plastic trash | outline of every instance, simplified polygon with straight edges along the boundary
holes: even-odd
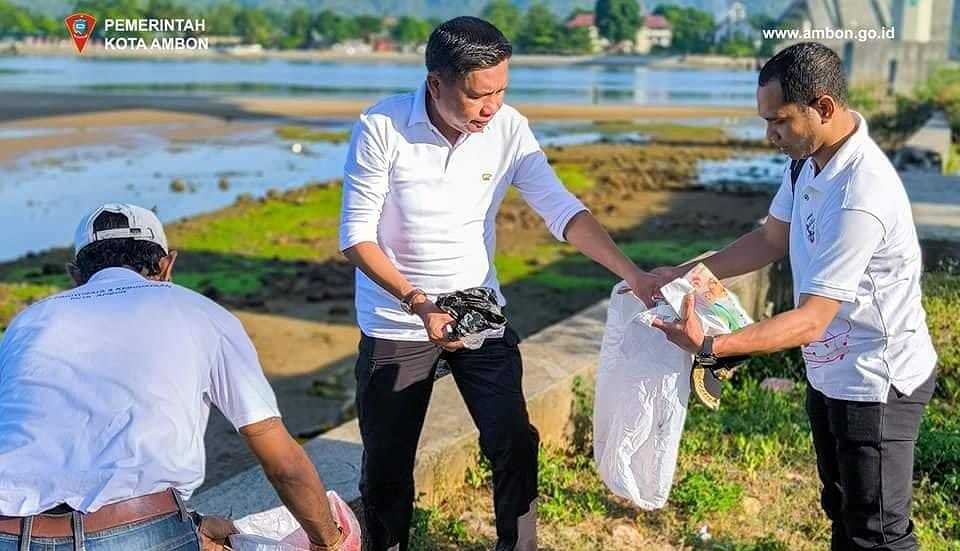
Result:
[[[494,290],[486,287],[475,287],[464,290],[438,295],[435,304],[450,315],[456,322],[449,330],[449,334],[452,340],[462,340],[467,349],[479,349],[486,338],[502,336],[507,320],[503,314]]]
[[[235,551],[309,551],[309,540],[304,530],[286,507],[283,506],[250,515],[233,522],[240,533],[230,536],[230,546]],[[334,491],[328,491],[327,496],[332,514],[345,533],[344,543],[339,549],[343,551],[360,551],[362,547],[361,530],[358,520],[349,507]]]
[[[669,301],[663,301],[649,308],[631,292],[625,282],[616,285],[611,294],[596,383],[594,413],[594,455],[601,478],[611,491],[645,509],[658,509],[666,504],[673,481],[679,445],[688,406],[693,355],[667,341],[663,333],[650,325],[654,318],[675,322],[686,290],[698,290],[695,310],[703,323],[706,335],[729,333],[733,323],[749,323],[749,318],[731,293],[717,288],[702,269],[663,288],[662,292]]]

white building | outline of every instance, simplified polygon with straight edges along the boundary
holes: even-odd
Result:
[[[654,47],[660,47],[667,48],[671,45],[672,39],[672,26],[666,18],[660,15],[646,15],[643,20],[641,26],[637,29],[636,36],[634,43],[634,53],[641,54],[647,54],[651,52]]]

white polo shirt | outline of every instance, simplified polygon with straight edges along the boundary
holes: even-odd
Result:
[[[426,83],[415,92],[390,97],[369,108],[355,125],[345,167],[339,245],[342,251],[362,242],[375,242],[410,283],[431,295],[479,286],[495,288],[501,306],[505,304],[493,263],[496,243],[495,219],[500,205],[511,183],[544,220],[552,234],[561,241],[568,221],[586,208],[557,178],[524,117],[508,105],[503,105],[481,133],[463,134],[452,146],[431,123],[426,112]],[[428,341],[427,334],[419,317],[403,313],[398,300],[357,269],[356,274],[356,308],[359,327],[367,336],[402,341]]]
[[[909,395],[930,376],[938,359],[930,338],[921,301],[921,252],[908,198],[900,178],[882,150],[869,136],[866,121],[856,112],[857,130],[816,176],[812,160],[806,161],[793,193],[788,169],[770,208],[770,215],[790,224],[789,250],[794,284],[794,300],[797,305],[801,294],[822,296],[843,302],[841,308],[821,339],[802,348],[808,380],[813,387],[831,398],[855,401],[886,402],[891,383],[899,392]]]
[[[16,316],[0,343],[0,516],[29,516],[63,503],[86,513],[113,502],[175,487],[186,500],[204,480],[205,464],[204,435],[212,403],[238,428],[279,414],[276,399],[262,371],[254,347],[237,318],[204,296],[174,284],[149,281],[128,268],[109,268],[96,273],[87,284],[35,303]]]

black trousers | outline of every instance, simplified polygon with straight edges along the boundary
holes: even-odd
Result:
[[[912,498],[914,450],[925,405],[934,393],[935,374],[908,396],[891,387],[886,404],[877,402],[857,402],[831,399],[811,387],[807,387],[806,408],[810,419],[819,475],[822,483],[821,505],[832,523],[832,550],[917,550],[917,544],[910,515]]]
[[[381,551],[399,543],[401,551],[407,549],[415,494],[413,472],[416,451],[433,386],[438,359],[446,359],[459,390],[480,433],[480,449],[492,466],[497,533],[500,543],[511,549],[518,537],[517,518],[527,513],[537,494],[537,458],[539,439],[536,429],[530,424],[521,385],[522,367],[517,335],[509,326],[502,338],[487,339],[480,349],[448,352],[429,342],[408,342],[377,339],[362,335],[356,367],[358,419],[364,446],[360,487],[365,513],[365,538],[374,550]]]

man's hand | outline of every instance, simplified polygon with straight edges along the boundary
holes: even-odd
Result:
[[[694,354],[698,353],[703,345],[704,335],[702,325],[695,312],[696,296],[693,292],[685,296],[682,311],[682,319],[677,322],[668,322],[658,319],[654,319],[652,325],[664,332],[668,340],[683,349]]]
[[[652,307],[656,301],[657,297],[661,296],[660,291],[660,278],[653,274],[636,269],[625,281],[636,296],[642,300],[647,307]]]
[[[676,279],[684,276],[687,270],[687,268],[664,266],[653,269],[650,273],[654,275],[658,280],[660,287],[662,287]]]
[[[412,305],[412,309],[422,320],[430,341],[450,352],[465,347],[461,340],[451,341],[448,336],[448,330],[457,323],[451,316],[426,297],[422,295],[415,299]]]
[[[201,551],[224,551],[227,547],[227,539],[230,535],[238,533],[238,531],[231,520],[225,518],[210,516],[202,516],[199,527],[199,533],[201,537]]]

